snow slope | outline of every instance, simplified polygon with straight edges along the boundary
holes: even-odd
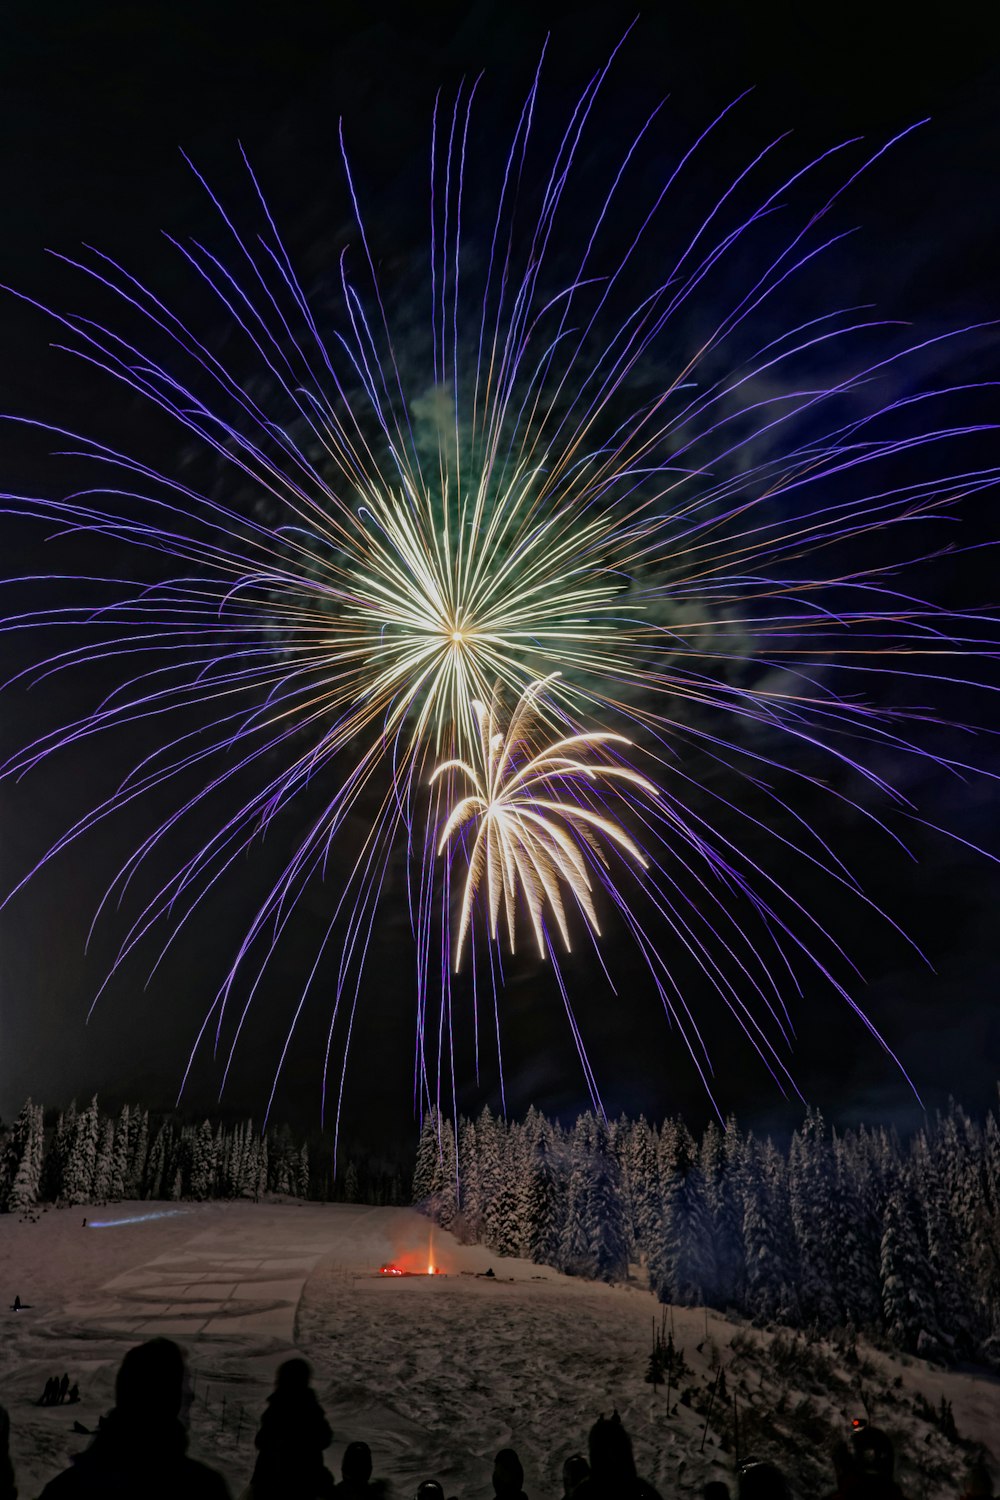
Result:
[[[4,1336],[0,1346],[0,1400],[10,1411],[20,1494],[30,1499],[86,1440],[71,1433],[74,1419],[91,1428],[113,1403],[114,1372],[127,1347],[161,1332],[186,1344],[193,1372],[192,1451],[224,1470],[237,1497],[250,1477],[255,1425],[279,1360],[296,1347],[314,1364],[316,1388],[336,1434],[326,1460],[337,1472],[345,1443],[363,1437],[372,1447],[377,1471],[406,1500],[420,1479],[435,1473],[460,1500],[489,1497],[492,1455],[503,1445],[519,1450],[531,1500],[560,1495],[559,1470],[567,1454],[584,1449],[594,1417],[617,1406],[634,1440],[640,1468],[668,1496],[699,1489],[708,1477],[731,1478],[735,1454],[779,1457],[803,1496],[827,1487],[826,1447],[869,1402],[874,1418],[897,1435],[903,1488],[917,1500],[955,1495],[962,1468],[981,1443],[1000,1452],[1000,1382],[981,1373],[940,1370],[859,1347],[857,1364],[829,1343],[748,1329],[702,1309],[671,1309],[673,1333],[688,1368],[669,1396],[643,1382],[658,1305],[641,1286],[592,1284],[456,1242],[409,1210],[340,1205],[214,1202],[203,1204],[117,1204],[104,1210],[47,1210],[33,1222],[0,1217],[0,1289]],[[33,1404],[49,1375],[66,1370],[84,1398],[78,1407],[39,1408]],[[956,1447],[912,1409],[918,1391],[933,1404],[950,1401],[962,1444]],[[381,1278],[377,1269],[388,1260],[415,1271],[434,1261],[447,1276]],[[720,1361],[730,1398],[704,1419]],[[5,1310],[16,1292],[29,1307],[16,1315]]]

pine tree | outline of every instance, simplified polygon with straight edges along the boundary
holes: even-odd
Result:
[[[99,1140],[95,1161],[92,1194],[93,1201],[99,1203],[107,1202],[110,1191],[114,1151],[114,1123],[109,1116],[100,1123]]]
[[[205,1119],[194,1136],[190,1177],[190,1193],[193,1198],[200,1201],[210,1198],[213,1193],[215,1174],[215,1142],[210,1122]]]
[[[730,1118],[723,1133],[712,1121],[705,1132],[699,1153],[710,1223],[710,1232],[714,1253],[715,1277],[709,1300],[719,1307],[742,1307],[745,1293],[745,1267],[743,1233],[743,1208],[739,1193],[742,1145],[735,1121]]]
[[[782,1200],[782,1162],[770,1141],[763,1145],[751,1136],[747,1137],[741,1195],[744,1207],[744,1242],[747,1283],[746,1310],[755,1320],[773,1320],[794,1324],[798,1316],[795,1288],[795,1267],[791,1257],[793,1250],[790,1217]]]
[[[67,1200],[71,1205],[79,1205],[91,1201],[98,1145],[98,1106],[96,1095],[86,1109],[78,1114],[75,1122],[74,1135],[65,1174],[65,1192]]]
[[[955,1225],[950,1211],[949,1185],[940,1175],[938,1159],[929,1142],[925,1131],[920,1131],[910,1146],[910,1177],[914,1190],[916,1219],[927,1248],[927,1263],[936,1304],[935,1324],[954,1336],[968,1330],[972,1321],[966,1302],[968,1279],[959,1272],[962,1259],[955,1240]]]
[[[516,1221],[517,1192],[507,1148],[507,1128],[503,1121],[492,1116],[485,1108],[476,1124],[481,1194],[483,1207],[483,1239],[485,1244],[499,1253],[515,1254],[520,1239],[519,1228]]]
[[[147,1159],[143,1189],[143,1198],[159,1200],[165,1197],[165,1186],[168,1163],[168,1158],[172,1150],[172,1130],[167,1122],[163,1120],[154,1135]]]
[[[75,1134],[77,1108],[74,1100],[67,1109],[59,1114],[53,1138],[44,1167],[43,1178],[43,1195],[52,1202],[66,1196],[65,1176]]]
[[[42,1110],[28,1099],[22,1109],[8,1142],[8,1160],[13,1166],[13,1176],[6,1194],[5,1208],[10,1212],[23,1213],[37,1202],[41,1185],[44,1131]]]
[[[243,1151],[241,1160],[238,1197],[252,1199],[256,1196],[259,1176],[259,1162],[260,1158],[259,1139],[255,1133],[252,1120],[248,1120],[244,1128],[243,1137]]]
[[[879,1324],[881,1311],[879,1268],[879,1242],[867,1204],[865,1159],[854,1137],[834,1138],[832,1145],[834,1172],[834,1226],[830,1246],[830,1262],[836,1290],[836,1299],[847,1322],[855,1328],[873,1329]]]
[[[546,1131],[538,1135],[527,1176],[525,1251],[527,1258],[537,1263],[557,1265],[565,1213],[564,1201],[558,1170],[553,1158],[550,1133]]]
[[[560,1262],[566,1270],[603,1279],[614,1279],[624,1276],[627,1270],[627,1233],[619,1170],[612,1151],[606,1124],[589,1113],[579,1117],[570,1145],[570,1166],[566,1213],[560,1248]]]
[[[593,1117],[588,1114],[579,1116],[567,1146],[568,1164],[566,1215],[562,1230],[559,1251],[559,1267],[571,1274],[590,1274],[591,1269],[588,1240],[585,1223],[593,1128]]]
[[[438,1115],[439,1136],[428,1206],[429,1215],[444,1228],[449,1229],[454,1221],[456,1210],[456,1169],[455,1142],[453,1126]]]
[[[360,1199],[358,1170],[352,1158],[348,1163],[344,1176],[344,1202],[355,1205]]]
[[[114,1145],[108,1189],[108,1197],[110,1201],[121,1201],[126,1195],[130,1160],[131,1138],[130,1108],[126,1103],[121,1109],[117,1123],[114,1129]]]
[[[635,1248],[640,1261],[648,1261],[660,1236],[663,1212],[660,1184],[658,1145],[655,1134],[644,1118],[640,1118],[629,1133],[627,1153],[629,1191],[631,1206],[631,1222]]]
[[[459,1128],[458,1174],[459,1186],[459,1206],[462,1219],[464,1238],[473,1243],[481,1240],[483,1233],[483,1219],[482,1196],[476,1129],[472,1121],[462,1118]]]
[[[298,1154],[295,1188],[296,1195],[302,1199],[308,1199],[310,1195],[310,1165],[308,1145],[304,1141]]]
[[[129,1130],[129,1161],[126,1185],[127,1196],[132,1199],[138,1199],[143,1196],[146,1174],[146,1162],[148,1151],[148,1110],[136,1111],[131,1114]]]
[[[921,1335],[936,1341],[938,1335],[930,1270],[927,1264],[925,1251],[920,1243],[910,1201],[909,1188],[905,1174],[901,1173],[887,1200],[881,1251],[882,1302],[886,1329],[891,1339],[900,1348],[915,1352],[922,1341]]]
[[[662,1253],[655,1267],[656,1282],[651,1284],[661,1300],[690,1305],[705,1302],[706,1292],[715,1285],[715,1267],[711,1236],[711,1221],[706,1199],[703,1174],[697,1160],[695,1144],[686,1127],[678,1127],[673,1137],[673,1159],[662,1189],[664,1212]]]
[[[789,1202],[798,1258],[798,1297],[801,1315],[807,1322],[827,1331],[837,1323],[839,1310],[833,1292],[834,1284],[829,1254],[834,1239],[833,1170],[822,1117],[818,1112],[809,1111],[801,1129],[793,1134],[788,1163]]]
[[[415,1207],[422,1208],[431,1197],[437,1164],[440,1117],[436,1111],[428,1111],[424,1117],[420,1134],[412,1186],[411,1201]]]

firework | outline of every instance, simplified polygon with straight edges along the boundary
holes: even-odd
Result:
[[[784,997],[817,976],[852,1006],[849,960],[780,861],[867,901],[812,810],[817,792],[880,823],[869,801],[916,815],[885,775],[885,758],[969,769],[944,751],[928,697],[952,680],[985,685],[996,625],[984,612],[948,613],[924,589],[953,509],[996,483],[997,467],[977,446],[993,427],[966,414],[973,383],[939,374],[970,332],[908,334],[863,309],[809,300],[841,233],[829,226],[842,191],[885,153],[854,141],[776,169],[783,143],[769,141],[711,191],[688,232],[674,227],[714,173],[711,145],[738,106],[725,110],[693,143],[666,148],[656,189],[636,167],[661,122],[655,110],[615,162],[587,166],[588,222],[569,216],[568,200],[595,132],[612,60],[590,80],[554,137],[538,135],[539,65],[495,180],[495,208],[469,243],[463,228],[480,80],[435,107],[431,133],[431,236],[425,341],[412,346],[379,279],[346,149],[342,155],[357,244],[310,299],[246,160],[255,205],[244,228],[210,191],[229,248],[175,243],[227,326],[227,362],[130,270],[96,251],[71,262],[119,302],[121,325],[46,309],[86,369],[118,381],[172,422],[183,452],[168,472],[118,448],[51,426],[59,448],[95,476],[63,497],[7,496],[6,514],[106,543],[116,577],[58,580],[59,604],[7,618],[7,631],[59,630],[62,643],[27,674],[37,682],[119,666],[117,687],[7,760],[2,774],[16,778],[91,738],[162,726],[160,741],[43,855],[42,864],[125,808],[138,817],[174,789],[174,810],[152,816],[100,905],[102,911],[142,890],[140,876],[169,858],[174,874],[140,898],[107,981],[145,943],[155,968],[269,829],[285,827],[292,847],[266,881],[195,1040],[221,1048],[226,1081],[255,996],[308,888],[322,881],[328,923],[292,1011],[274,1082],[311,991],[330,991],[323,1104],[338,1055],[337,1111],[370,939],[385,916],[387,884],[404,890],[416,981],[415,1099],[438,1102],[452,1031],[484,990],[499,1009],[503,977],[494,946],[502,907],[511,943],[521,901],[561,991],[592,1092],[596,1085],[543,921],[548,909],[568,942],[570,891],[594,943],[607,922],[638,949],[706,1084],[711,1063],[696,1015],[711,997],[725,1006],[784,1088],[791,1028]],[[458,903],[438,846],[471,840],[469,871]],[[488,962],[475,963],[479,888],[486,891]],[[649,780],[615,759],[630,740],[651,768]],[[546,683],[546,708],[530,748],[519,739]],[[216,477],[199,487],[184,457],[212,461]],[[676,974],[679,957],[698,980],[690,997]],[[908,712],[899,690],[909,682],[921,706]],[[614,878],[604,845],[625,855]],[[501,699],[518,704],[503,728]]]
[[[619,734],[596,732],[568,735],[537,749],[531,745],[531,708],[539,692],[556,678],[549,679],[531,684],[522,694],[505,728],[501,728],[502,710],[495,694],[489,706],[475,699],[471,706],[478,729],[481,754],[475,766],[461,760],[448,761],[433,773],[432,782],[457,770],[476,788],[452,808],[438,845],[439,853],[467,823],[477,824],[469,859],[454,959],[456,973],[469,930],[476,893],[484,882],[488,892],[490,937],[497,941],[500,909],[504,908],[510,945],[514,952],[518,897],[523,895],[541,957],[545,959],[548,945],[542,918],[546,902],[553,912],[567,950],[572,944],[560,887],[570,889],[595,934],[600,932],[587,856],[608,868],[599,835],[619,846],[644,868],[648,866],[640,848],[618,823],[580,800],[566,801],[584,784],[616,779],[656,797],[656,787],[634,770],[593,760],[593,752],[604,745],[628,746],[630,742]]]

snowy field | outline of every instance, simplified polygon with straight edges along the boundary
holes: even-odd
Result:
[[[559,1496],[561,1461],[584,1448],[590,1423],[616,1405],[633,1437],[640,1468],[666,1497],[699,1493],[706,1478],[731,1479],[737,1436],[743,1456],[781,1453],[802,1496],[828,1489],[825,1444],[861,1412],[861,1390],[900,1444],[902,1485],[915,1500],[954,1497],[971,1445],[957,1450],[913,1410],[918,1392],[933,1405],[950,1400],[961,1440],[1000,1452],[1000,1382],[980,1374],[938,1370],[916,1360],[895,1361],[861,1348],[862,1366],[845,1365],[830,1344],[777,1339],[702,1310],[673,1309],[673,1333],[689,1367],[670,1399],[643,1382],[658,1305],[642,1287],[592,1284],[476,1247],[462,1247],[411,1210],[290,1203],[141,1204],[48,1211],[33,1223],[0,1217],[4,1336],[0,1349],[0,1400],[11,1412],[13,1456],[22,1500],[30,1500],[88,1439],[72,1432],[74,1420],[91,1429],[113,1403],[114,1372],[127,1347],[160,1333],[186,1346],[193,1374],[192,1452],[223,1470],[237,1498],[253,1470],[253,1433],[278,1362],[295,1349],[308,1358],[335,1437],[326,1459],[337,1475],[346,1442],[365,1439],[398,1500],[408,1500],[420,1479],[436,1475],[459,1500],[487,1500],[492,1458],[500,1446],[515,1446],[522,1458],[530,1500]],[[81,1404],[43,1409],[34,1404],[49,1376],[65,1372],[81,1386]],[[721,1361],[730,1400],[715,1407],[706,1432],[704,1411]],[[434,1277],[379,1277],[383,1263],[423,1272],[430,1261],[448,1274]],[[16,1314],[6,1311],[16,1293],[28,1307]]]

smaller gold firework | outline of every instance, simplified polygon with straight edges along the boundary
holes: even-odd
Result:
[[[455,952],[456,972],[470,927],[476,893],[486,884],[490,936],[496,941],[502,907],[511,948],[515,949],[515,918],[518,892],[522,892],[542,958],[547,954],[542,912],[548,902],[568,950],[571,944],[563,897],[564,887],[572,893],[595,933],[600,934],[588,862],[609,866],[598,835],[605,836],[645,868],[648,864],[639,846],[617,822],[579,800],[560,798],[560,788],[571,794],[573,782],[584,793],[589,782],[616,780],[656,797],[657,787],[633,769],[589,758],[605,745],[628,746],[631,742],[619,734],[604,732],[579,733],[536,747],[539,725],[534,703],[556,674],[528,684],[503,728],[499,694],[495,691],[489,706],[476,699],[470,705],[477,725],[481,763],[476,767],[461,759],[451,759],[435,769],[431,783],[450,772],[462,774],[475,788],[451,809],[438,845],[439,855],[453,836],[469,823],[477,824],[468,867]]]

